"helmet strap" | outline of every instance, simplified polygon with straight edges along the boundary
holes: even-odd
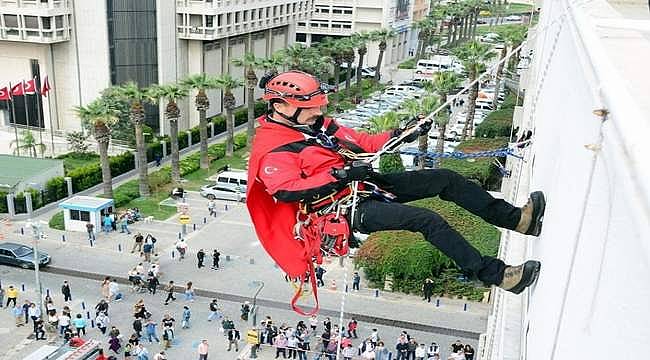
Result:
[[[296,125],[300,125],[298,122],[298,118],[301,112],[302,112],[302,108],[297,108],[293,115],[290,116],[282,112],[281,112],[274,108],[274,112],[278,114],[283,117],[283,118]]]

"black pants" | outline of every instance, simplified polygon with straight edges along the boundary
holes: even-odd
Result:
[[[518,224],[521,213],[520,209],[501,199],[496,199],[476,184],[452,171],[444,169],[414,171],[377,176],[382,188],[396,195],[398,199],[390,203],[372,199],[367,199],[359,204],[356,218],[354,222],[355,228],[365,233],[387,230],[405,230],[422,233],[426,240],[452,259],[464,272],[479,279],[485,283],[498,285],[502,281],[505,264],[501,260],[487,256],[483,256],[438,214],[430,210],[403,204],[415,200],[437,196],[444,200],[453,202],[491,224],[508,229],[514,229]]]
[[[171,300],[176,300],[175,297],[174,297],[172,292],[168,292],[167,296],[165,300],[165,304],[166,304]]]
[[[360,283],[356,282],[353,282],[353,290],[357,290],[357,291],[361,290],[359,288]]]
[[[70,293],[66,293],[62,294],[64,295],[64,301],[66,302],[68,301],[72,301],[72,297]]]
[[[9,304],[13,302],[14,307],[16,306],[17,298],[13,297],[9,297],[8,299],[7,297],[6,307],[9,307]]]

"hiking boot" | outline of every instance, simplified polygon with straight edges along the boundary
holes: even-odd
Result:
[[[541,231],[545,208],[545,198],[543,192],[539,191],[531,193],[527,204],[522,207],[520,220],[515,230],[526,235],[539,236]]]
[[[535,282],[537,278],[542,264],[538,261],[530,260],[523,264],[516,266],[506,266],[504,272],[503,279],[499,287],[507,291],[517,294],[521,293],[526,288]]]

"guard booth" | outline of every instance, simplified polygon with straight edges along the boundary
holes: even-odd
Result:
[[[102,231],[102,219],[104,215],[114,211],[114,203],[113,199],[109,199],[97,197],[83,196],[76,196],[59,204],[59,208],[63,209],[64,213],[64,225],[66,231],[74,231],[87,232],[86,224],[89,222],[93,224],[95,233]]]

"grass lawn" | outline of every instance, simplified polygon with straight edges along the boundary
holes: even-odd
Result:
[[[411,58],[399,64],[398,67],[400,69],[415,69],[415,58]]]
[[[527,4],[515,3],[508,3],[510,4],[506,5],[504,11],[506,16],[513,14],[530,13],[531,9],[532,9],[532,5]]]
[[[71,153],[67,153],[69,154],[62,155],[56,158],[64,161],[64,168],[66,173],[70,172],[70,171],[80,167],[86,166],[86,165],[99,162],[99,155],[92,153],[85,154]]]
[[[209,169],[200,169],[183,177],[186,181],[183,185],[184,189],[196,191],[200,190],[201,187],[210,183],[205,179],[215,174],[217,170],[226,165],[230,165],[231,168],[240,169],[247,169],[247,157],[249,149],[247,148],[243,148],[234,152],[233,157],[226,157],[212,162]]]
[[[135,207],[139,208],[142,215],[145,216],[152,216],[157,220],[165,220],[177,213],[176,207],[166,206],[160,206],[159,203],[169,197],[169,194],[173,186],[169,183],[156,193],[152,193],[150,197],[146,198],[141,197],[134,199],[118,208],[119,211]],[[134,182],[137,187],[137,180],[132,180],[128,183]],[[125,184],[121,186],[127,185]]]

